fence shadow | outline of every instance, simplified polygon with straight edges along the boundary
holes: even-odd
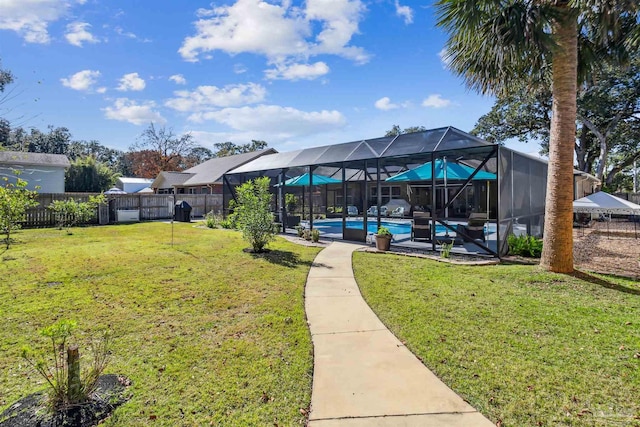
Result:
[[[613,290],[633,295],[640,296],[640,288],[632,288],[608,281],[605,279],[591,275],[591,274],[581,271],[575,270],[572,274],[572,276],[590,283],[594,284]]]

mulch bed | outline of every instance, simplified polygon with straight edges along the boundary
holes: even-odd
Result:
[[[0,415],[0,427],[59,427],[63,426],[84,427],[89,427],[97,425],[103,420],[110,416],[113,410],[127,401],[126,390],[130,383],[129,379],[116,375],[110,374],[99,377],[96,390],[89,402],[52,414],[46,411],[46,395],[42,393],[36,393],[28,396],[13,404]]]

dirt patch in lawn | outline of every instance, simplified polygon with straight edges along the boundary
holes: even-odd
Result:
[[[627,221],[614,221],[608,222],[595,222],[590,228],[574,229],[574,262],[576,268],[595,272],[625,276],[635,278],[640,278],[640,224],[636,224],[636,228],[634,232],[634,223]]]

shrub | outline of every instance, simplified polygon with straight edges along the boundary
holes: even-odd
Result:
[[[67,342],[78,325],[75,321],[64,320],[59,321],[41,330],[39,334],[50,339],[51,349],[49,361],[35,355],[33,350],[28,347],[22,348],[22,356],[46,381],[50,387],[48,397],[48,407],[53,412],[75,405],[87,402],[96,388],[98,379],[108,363],[109,355],[109,344],[110,334],[106,332],[92,344],[93,361],[89,369],[85,370],[82,376],[80,372],[78,347]],[[53,368],[49,367],[53,363]]]
[[[74,199],[61,200],[57,200],[51,203],[47,208],[53,211],[58,227],[61,229],[66,227],[70,235],[70,228],[80,223],[84,223],[96,217],[96,208],[101,204],[106,203],[106,197],[102,194],[96,196],[90,196],[88,201],[84,202],[80,202]]]
[[[299,224],[296,228],[298,238],[299,237],[303,237],[304,232],[305,228],[304,226],[300,225]]]
[[[270,209],[270,204],[272,196],[269,192],[270,179],[267,177],[261,177],[247,182],[243,184],[236,189],[237,202],[235,205],[234,213],[237,217],[238,228],[243,232],[243,236],[251,245],[255,252],[261,252],[267,244],[275,238],[273,223],[273,216]]]
[[[288,194],[285,194],[285,205],[288,213],[293,213],[297,206],[297,202],[298,202],[297,198],[294,194],[290,193],[286,193]]]
[[[215,213],[211,211],[205,215],[205,223],[208,228],[218,228],[224,220],[220,215]]]
[[[450,258],[450,254],[453,247],[453,242],[449,243],[443,243],[441,246],[441,257],[446,258]]]
[[[533,236],[525,235],[516,236],[512,234],[508,236],[509,253],[512,255],[516,255],[528,257],[540,258],[543,244],[542,240]]]
[[[313,229],[311,232],[311,239],[312,241],[317,243],[319,241],[320,235],[320,231],[317,229]]]
[[[302,237],[306,240],[311,240],[311,231],[307,229],[306,229],[302,231],[304,232],[303,233]]]
[[[0,231],[6,236],[5,239],[6,248],[9,249],[12,232],[20,228],[20,222],[23,221],[27,209],[39,205],[35,199],[37,191],[26,190],[27,182],[17,177],[15,184],[9,182],[8,177],[3,177],[4,184],[0,184]]]

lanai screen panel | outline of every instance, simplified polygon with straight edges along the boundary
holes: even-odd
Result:
[[[547,164],[543,161],[530,156],[515,152],[500,146],[499,162],[500,176],[500,201],[499,218],[501,255],[505,255],[508,250],[506,242],[509,234],[526,234],[541,237],[543,233],[544,214],[547,176]]]

